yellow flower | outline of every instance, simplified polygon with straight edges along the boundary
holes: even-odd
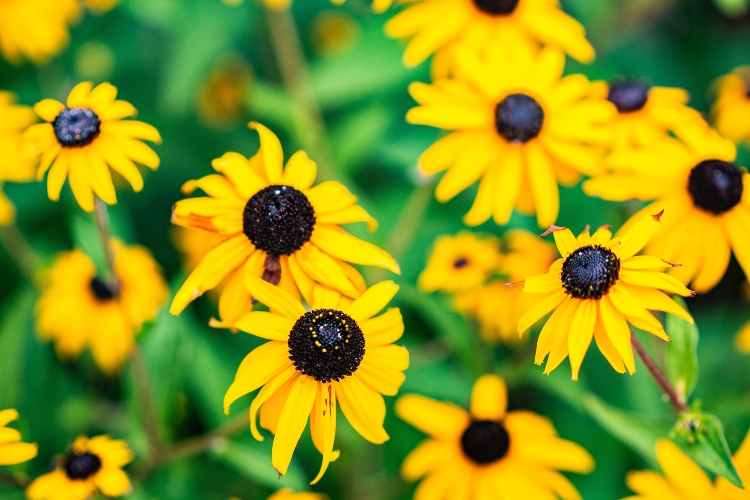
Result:
[[[466,79],[444,79],[431,84],[413,83],[409,91],[421,106],[409,110],[407,122],[428,125],[452,131],[427,150],[420,159],[420,167],[427,175],[448,170],[436,188],[436,198],[443,203],[481,179],[476,200],[463,222],[474,227],[493,216],[497,224],[507,224],[515,205],[522,214],[536,213],[540,227],[548,226],[556,220],[559,209],[558,181],[570,186],[578,181],[581,173],[589,175],[599,172],[601,156],[610,139],[608,123],[617,111],[607,100],[590,98],[590,84],[584,75],[576,74],[562,78],[565,57],[559,50],[545,49],[537,56],[530,52],[517,51],[515,57],[507,57],[498,50],[491,51],[485,62],[468,53],[460,60]]]
[[[559,438],[553,425],[548,419],[528,411],[519,410],[507,412],[507,391],[503,379],[494,375],[484,375],[477,380],[472,392],[469,412],[453,404],[440,402],[418,395],[405,395],[396,402],[396,412],[400,417],[424,433],[430,436],[406,457],[401,469],[402,476],[409,482],[426,477],[417,488],[414,498],[422,500],[472,499],[517,500],[546,500],[560,497],[567,500],[581,499],[575,488],[558,470],[587,473],[594,469],[594,461],[587,451],[575,443]]]
[[[17,430],[7,427],[8,423],[18,419],[20,414],[14,409],[7,409],[0,411],[0,466],[14,465],[28,461],[37,456],[38,446],[35,444],[21,442],[21,435]]]
[[[102,14],[107,12],[111,10],[119,4],[121,0],[84,0],[84,3],[88,10],[89,10],[96,14]]]
[[[266,7],[276,10],[285,10],[289,8],[293,1],[294,0],[262,0]],[[391,6],[393,0],[373,0],[372,5],[374,12],[383,12]],[[222,0],[226,5],[235,6],[243,3],[243,0]],[[344,4],[346,0],[331,0],[332,4],[339,5]]]
[[[283,169],[283,151],[278,138],[265,126],[252,122],[251,127],[259,131],[261,143],[260,151],[249,159],[237,153],[228,153],[211,163],[218,173],[184,184],[183,191],[188,194],[199,188],[210,196],[181,200],[175,205],[172,220],[177,225],[210,231],[220,236],[220,242],[207,253],[176,294],[169,311],[177,315],[194,299],[216,286],[228,275],[229,280],[219,302],[219,312],[223,323],[230,323],[251,308],[252,300],[243,283],[245,276],[260,276],[297,297],[301,296],[310,304],[313,283],[320,283],[352,299],[358,297],[366,288],[362,275],[348,263],[381,267],[399,273],[398,265],[386,252],[343,231],[338,225],[366,221],[372,230],[377,225],[367,212],[356,204],[357,199],[341,184],[330,180],[311,188],[316,176],[316,164],[302,151],[295,153]]]
[[[750,175],[735,164],[736,148],[732,142],[719,136],[715,131],[704,125],[698,123],[682,128],[679,133],[681,139],[666,137],[646,148],[620,150],[610,155],[607,160],[609,172],[584,183],[583,189],[587,194],[615,201],[624,201],[629,199],[656,200],[632,217],[624,229],[629,228],[661,209],[666,209],[669,218],[647,246],[647,251],[669,261],[681,264],[670,273],[700,293],[707,292],[719,282],[726,271],[732,249],[746,275],[750,276],[750,187]]]
[[[1,0],[0,5],[0,52],[6,60],[14,64],[20,64],[25,58],[36,64],[41,64],[67,47],[69,40],[69,24],[75,21],[80,15],[79,0]]]
[[[739,351],[746,354],[750,353],[750,320],[740,329],[735,338],[735,345]]]
[[[613,148],[648,146],[688,123],[694,122],[706,123],[701,114],[688,106],[689,94],[684,89],[651,86],[642,80],[629,78],[614,80],[611,84],[601,81],[592,83],[592,92],[597,97],[606,98],[616,106],[618,113],[613,123]]]
[[[67,177],[78,204],[86,211],[94,211],[94,194],[109,204],[116,204],[117,198],[108,166],[123,176],[138,193],[143,187],[143,179],[134,162],[156,169],[159,164],[159,158],[154,151],[143,143],[141,139],[161,143],[161,137],[155,128],[145,123],[132,120],[122,120],[136,114],[135,108],[126,101],[116,100],[117,89],[109,83],[103,83],[94,88],[91,82],[77,84],[67,99],[67,106],[53,99],[45,99],[35,105],[34,110],[46,123],[33,125],[24,132],[21,141],[22,150],[30,157],[41,157],[41,162],[37,176],[40,181],[49,169],[47,189],[49,198],[56,202],[59,198],[61,189]]]
[[[433,65],[433,77],[443,77],[454,71],[462,58],[461,51],[481,55],[489,48],[499,48],[506,51],[519,49],[534,50],[543,44],[560,49],[581,62],[592,62],[595,56],[594,47],[585,39],[585,30],[581,24],[563,12],[555,0],[412,0],[404,11],[392,18],[385,26],[386,34],[391,37],[409,40],[403,59],[406,66],[415,66],[434,54]]]
[[[718,79],[716,83],[717,99],[712,109],[712,114],[717,129],[721,135],[737,142],[750,142],[750,66],[743,66],[736,69],[729,74]]]
[[[408,367],[409,355],[405,348],[391,344],[403,334],[403,322],[399,309],[393,307],[375,318],[397,292],[398,286],[391,281],[384,281],[368,289],[361,297],[353,301],[319,285],[313,291],[310,312],[289,293],[249,273],[244,280],[251,294],[270,308],[271,312],[248,312],[232,325],[237,328],[270,341],[252,351],[239,366],[235,379],[224,397],[225,413],[229,412],[230,405],[240,397],[261,388],[250,407],[251,433],[259,440],[264,440],[257,428],[256,417],[260,409],[260,425],[275,434],[271,462],[280,475],[285,475],[295,448],[309,418],[313,442],[323,456],[321,469],[311,484],[316,483],[339,453],[333,449],[336,426],[337,403],[353,428],[368,441],[379,445],[390,438],[383,427],[386,409],[382,394],[395,396],[404,379],[403,371]]]
[[[287,488],[280,490],[270,496],[267,500],[328,500],[327,496],[323,494],[314,493],[310,492],[301,492],[297,493],[290,489]]]
[[[499,241],[492,237],[480,237],[467,231],[463,231],[454,236],[441,236],[436,241],[427,263],[426,267],[420,275],[418,281],[419,288],[426,292],[442,291],[451,293],[476,289],[480,286],[496,271],[499,254]]]
[[[15,220],[16,209],[1,189],[4,182],[31,182],[34,178],[36,163],[24,157],[19,150],[19,141],[22,131],[37,121],[31,107],[16,105],[16,96],[10,92],[0,91],[0,114],[3,118],[0,122],[0,225],[9,225]]]
[[[148,250],[139,246],[127,247],[115,241],[115,271],[118,281],[117,288],[97,275],[93,262],[80,249],[62,253],[55,261],[50,272],[49,282],[43,291],[38,304],[38,330],[43,339],[55,342],[56,351],[62,359],[76,358],[86,346],[90,346],[95,361],[104,373],[113,374],[119,371],[134,345],[134,338],[144,323],[155,318],[158,309],[167,298],[168,289],[156,263]]]
[[[669,312],[693,324],[693,318],[666,294],[691,296],[692,292],[675,278],[661,272],[672,265],[657,257],[636,255],[652,237],[662,214],[660,213],[613,237],[607,226],[601,227],[592,235],[586,230],[576,238],[567,228],[551,227],[545,235],[552,232],[562,258],[554,262],[547,274],[526,278],[523,283],[524,293],[536,294],[536,301],[521,318],[517,333],[522,334],[539,320],[554,310],[542,329],[537,345],[535,362],[540,365],[549,354],[544,373],[549,374],[569,355],[573,380],[577,380],[580,367],[592,339],[596,340],[598,348],[616,371],[634,373],[635,369],[629,324],[669,341],[662,325],[648,310]]]
[[[248,63],[241,56],[233,56],[220,63],[211,73],[198,91],[197,100],[197,109],[199,116],[203,122],[212,127],[223,127],[233,124],[242,116],[246,99],[252,83],[252,71]]]
[[[666,439],[660,439],[656,445],[656,457],[663,474],[651,471],[634,471],[629,473],[626,479],[627,486],[637,494],[624,500],[747,500],[750,496],[747,490],[738,488],[722,477],[718,477],[714,484],[702,469],[685,454],[677,445]],[[750,483],[750,435],[747,435],[733,458],[736,469],[745,484]]]
[[[108,497],[118,497],[130,492],[132,487],[128,477],[121,468],[133,460],[133,456],[126,443],[104,435],[89,439],[83,436],[77,438],[68,452],[56,465],[54,470],[35,479],[26,489],[26,499],[31,500],[86,500],[92,498],[99,492]]]

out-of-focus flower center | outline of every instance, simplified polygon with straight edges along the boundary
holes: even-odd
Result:
[[[310,376],[321,382],[328,382],[341,379],[351,375],[357,370],[364,357],[365,349],[365,339],[361,329],[355,320],[341,311],[329,309],[315,309],[298,318],[290,333],[288,341],[290,357],[298,371]]]
[[[495,108],[495,123],[497,132],[507,140],[516,143],[524,143],[538,136],[544,122],[544,111],[537,101],[528,95],[519,93],[508,95]]]
[[[620,260],[610,249],[597,245],[590,245],[579,248],[567,256],[562,266],[561,279],[565,292],[577,299],[599,299],[604,296],[619,278]]]
[[[620,113],[628,113],[637,111],[643,108],[647,104],[650,89],[649,85],[641,81],[635,80],[625,80],[611,84],[609,90],[607,98],[610,102],[614,103]]]
[[[717,215],[727,212],[739,203],[743,194],[743,181],[741,171],[732,163],[716,160],[707,160],[700,163],[692,169],[689,178],[688,189],[696,206]]]
[[[90,108],[76,107],[74,108],[67,108],[58,114],[58,115],[52,123],[55,135],[60,144],[66,147],[82,147],[89,144],[98,137],[101,131],[101,122],[98,116]]]
[[[469,264],[469,260],[464,257],[460,257],[455,259],[453,263],[453,267],[457,269],[461,269],[465,267]]]
[[[290,255],[301,248],[311,238],[316,220],[314,210],[306,196],[301,192],[291,186],[279,185],[272,185],[257,192],[246,204],[243,215],[243,231],[256,247],[273,256]]]
[[[90,477],[101,469],[101,461],[98,456],[88,452],[80,454],[70,452],[66,457],[64,465],[65,472],[69,479],[74,480],[82,480]]]
[[[483,12],[492,15],[507,15],[512,13],[518,6],[519,0],[473,0],[476,7]]]
[[[475,420],[470,424],[461,437],[461,447],[465,456],[477,464],[484,465],[490,464],[504,458],[508,452],[510,447],[510,437],[504,426],[499,422],[487,420]]]
[[[101,301],[107,301],[115,298],[117,294],[107,282],[98,277],[94,277],[90,282],[90,289],[96,298]]]

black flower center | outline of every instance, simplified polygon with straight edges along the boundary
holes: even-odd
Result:
[[[538,136],[542,128],[544,120],[544,111],[535,99],[525,94],[510,94],[497,105],[495,111],[496,128],[498,133],[510,142],[524,143]]]
[[[460,257],[454,260],[453,264],[454,268],[459,269],[461,269],[465,267],[469,264],[469,260],[464,257]]]
[[[561,280],[566,292],[575,298],[582,299],[599,299],[604,296],[619,278],[620,260],[610,249],[597,245],[589,245],[577,249],[566,257],[562,267]]]
[[[101,122],[98,116],[89,108],[76,107],[74,108],[67,108],[60,113],[52,123],[55,135],[60,144],[67,147],[81,147],[90,144],[93,140],[97,138],[101,131]]]
[[[473,0],[476,7],[483,12],[492,15],[507,15],[512,13],[516,8],[520,0]]]
[[[363,333],[354,319],[341,311],[329,309],[316,309],[307,313],[298,319],[291,331],[288,342],[290,357],[298,371],[310,376],[321,382],[328,382],[352,375],[360,365],[365,353],[365,341]]]
[[[81,454],[69,453],[66,458],[64,465],[65,471],[69,479],[74,480],[82,480],[88,478],[100,470],[102,464],[100,458],[96,455],[86,452]]]
[[[638,80],[624,80],[610,84],[609,90],[607,98],[610,102],[614,103],[620,113],[626,113],[638,111],[644,107],[648,99],[650,88],[648,84]]]
[[[290,186],[280,185],[273,185],[265,188],[256,193],[246,204],[243,215],[243,231],[256,247],[274,256],[289,255],[301,248],[311,237],[316,221],[314,210],[306,196],[301,192]]]
[[[116,293],[107,282],[98,277],[94,277],[90,282],[90,288],[92,292],[97,299],[101,301],[107,301],[112,299],[116,297]]]
[[[475,463],[485,465],[495,462],[505,457],[508,452],[510,445],[510,438],[508,433],[504,426],[499,422],[487,420],[480,420],[478,421],[473,421],[464,432],[461,438],[461,445],[464,455]]]
[[[719,160],[707,160],[700,163],[692,169],[689,178],[688,189],[696,206],[718,215],[730,210],[740,202],[743,192],[743,182],[741,170],[733,164]]]

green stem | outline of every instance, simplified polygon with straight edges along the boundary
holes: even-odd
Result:
[[[676,412],[680,414],[690,412],[684,400],[678,396],[677,392],[664,374],[649,355],[632,330],[631,331],[631,342],[636,352],[660,388],[673,406]]]
[[[104,253],[109,276],[107,278],[110,289],[117,295],[120,289],[120,281],[115,272],[115,257],[111,242],[108,211],[106,203],[94,194],[95,208],[95,216],[102,247]]]
[[[141,417],[149,446],[149,456],[159,456],[162,452],[162,442],[158,426],[158,420],[146,364],[145,360],[137,344],[132,351],[130,360],[134,381],[136,396],[140,410]]]
[[[36,272],[39,267],[40,260],[33,248],[28,242],[15,224],[0,227],[0,241],[6,250],[9,256],[21,273],[33,283],[36,279]]]
[[[389,237],[385,247],[394,258],[398,260],[402,257],[410,247],[413,241],[430,204],[435,183],[433,179],[419,185],[414,189],[405,203],[402,210],[394,224],[394,229]]]
[[[10,474],[0,472],[0,482],[9,486],[21,489],[25,489],[29,482],[26,478],[20,478]]]

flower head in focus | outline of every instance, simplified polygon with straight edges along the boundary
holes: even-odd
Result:
[[[729,74],[718,79],[715,85],[717,95],[717,99],[712,109],[712,115],[717,129],[721,135],[737,142],[750,142],[750,66],[744,66],[735,69]]]
[[[10,92],[0,91],[0,115],[2,119],[0,123],[0,188],[6,182],[29,182],[35,180],[36,162],[24,157],[19,148],[19,140],[23,131],[37,121],[33,110],[29,107],[16,104],[16,96]],[[14,222],[16,213],[15,207],[4,193],[0,190],[0,225],[7,225]]]
[[[7,427],[9,423],[19,418],[18,412],[14,409],[8,409],[0,411],[0,466],[16,465],[27,461],[37,456],[38,448],[36,444],[26,443],[21,441],[21,435],[17,430]]]

